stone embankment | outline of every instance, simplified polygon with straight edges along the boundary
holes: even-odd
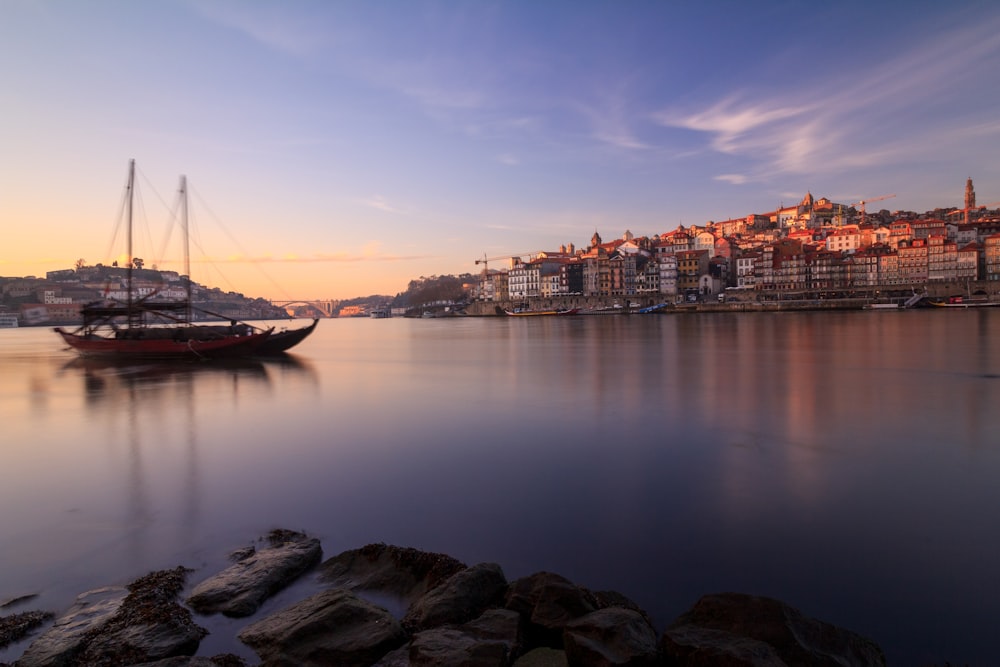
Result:
[[[265,547],[235,553],[233,566],[202,581],[180,602],[191,571],[184,568],[151,573],[123,589],[107,588],[81,595],[76,604],[33,640],[15,667],[126,665],[153,667],[240,667],[248,663],[233,654],[194,658],[205,630],[197,625],[193,613],[250,617],[266,599],[315,567],[320,591],[243,627],[235,637],[258,655],[262,665],[407,667],[419,665],[506,667],[653,665],[689,666],[886,665],[883,652],[872,640],[807,616],[777,600],[732,593],[705,596],[659,633],[646,613],[619,592],[592,592],[555,573],[541,572],[509,582],[498,564],[482,563],[470,567],[446,555],[378,544],[344,552],[321,563],[320,542],[298,532],[274,531]]]

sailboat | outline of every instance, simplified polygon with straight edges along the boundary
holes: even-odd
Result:
[[[190,278],[186,282],[186,298],[182,301],[158,301],[154,299],[155,293],[135,299],[133,287],[132,228],[135,162],[130,160],[127,187],[127,238],[126,303],[106,300],[90,303],[81,308],[83,325],[72,331],[58,327],[54,330],[80,356],[116,359],[166,359],[191,360],[252,355],[270,336],[274,329],[255,330],[249,325],[232,320],[227,324],[195,324],[192,320]],[[181,187],[185,241],[185,273],[190,276],[188,245],[186,180],[182,176]]]

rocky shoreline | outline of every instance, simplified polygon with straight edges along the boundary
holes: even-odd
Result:
[[[705,595],[690,609],[658,632],[645,612],[619,592],[592,592],[555,573],[540,572],[509,582],[495,562],[468,566],[446,555],[381,544],[346,551],[324,561],[319,540],[295,531],[275,530],[260,549],[246,548],[231,555],[232,566],[196,584],[182,601],[192,571],[183,567],[150,573],[125,587],[103,588],[80,595],[73,607],[58,616],[42,610],[0,616],[0,648],[29,635],[34,638],[13,667],[84,667],[138,665],[149,667],[245,667],[249,664],[238,655],[195,656],[207,631],[196,623],[197,616],[253,617],[262,603],[308,572],[315,571],[323,589],[239,629],[236,639],[255,651],[262,665],[403,667],[421,665],[512,667],[585,666],[677,666],[886,665],[882,649],[870,639],[805,615],[778,600],[735,593]]]

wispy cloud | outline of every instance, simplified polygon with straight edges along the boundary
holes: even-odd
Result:
[[[370,242],[359,252],[316,253],[308,255],[300,255],[293,253],[287,253],[281,256],[264,255],[257,256],[234,255],[224,258],[209,258],[193,259],[191,263],[220,264],[299,264],[332,263],[383,262],[397,262],[434,259],[432,255],[416,255],[384,254],[380,252],[380,242]]]
[[[404,215],[407,213],[404,210],[391,204],[382,196],[377,195],[363,200],[360,203],[367,207],[388,213]]]
[[[297,57],[311,57],[333,41],[331,26],[318,22],[307,12],[290,12],[283,5],[251,4],[230,0],[212,3],[191,2],[190,7],[209,20],[240,32],[259,43],[275,51]]]
[[[994,112],[968,104],[967,89],[973,82],[991,80],[1000,50],[1000,25],[992,24],[940,35],[933,43],[922,41],[862,76],[836,81],[826,79],[783,91],[762,93],[751,91],[730,94],[700,110],[665,108],[652,116],[662,126],[692,130],[707,135],[710,150],[751,161],[745,175],[719,174],[716,180],[738,184],[780,173],[806,174],[836,172],[859,167],[897,164],[922,156],[931,157],[941,150],[956,150],[964,141],[1000,138],[1000,122],[991,119]]]

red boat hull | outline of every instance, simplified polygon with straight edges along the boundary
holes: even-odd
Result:
[[[201,340],[176,340],[165,338],[152,338],[148,339],[136,338],[118,339],[76,334],[57,328],[55,330],[69,346],[82,356],[105,358],[191,359],[198,359],[241,356],[252,354],[271,334],[271,330],[256,334],[241,336],[230,336]]]

